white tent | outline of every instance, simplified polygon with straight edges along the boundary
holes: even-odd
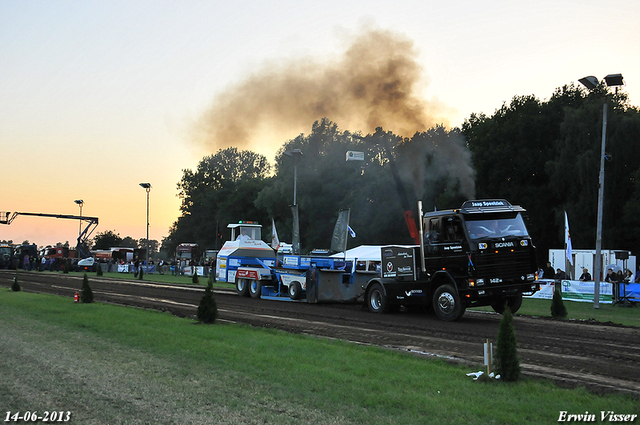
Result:
[[[381,261],[381,248],[388,245],[363,245],[350,249],[345,252],[334,254],[330,257],[339,258],[345,258],[346,260],[371,261]],[[396,246],[404,247],[406,248],[413,247],[416,245],[393,245]]]
[[[372,261],[381,261],[381,245],[362,245],[357,247],[350,249],[345,252],[334,254],[330,257],[339,258],[344,258],[347,260]]]

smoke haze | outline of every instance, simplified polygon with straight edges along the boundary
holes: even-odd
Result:
[[[405,181],[413,183],[414,191],[417,199],[433,201],[440,191],[456,189],[469,200],[475,197],[475,171],[472,166],[471,153],[466,144],[466,140],[457,128],[449,131],[439,125],[423,133],[417,134],[403,145],[400,153],[401,159],[407,166],[403,168],[403,177]],[[442,187],[443,182],[446,186]]]
[[[247,78],[218,95],[210,108],[202,117],[196,130],[196,139],[212,151],[231,146],[263,153],[269,157],[286,141],[309,129],[314,121],[325,117],[352,132],[369,133],[380,127],[399,135],[410,136],[417,131],[423,131],[437,123],[445,123],[440,115],[448,112],[447,108],[435,102],[424,101],[418,92],[426,86],[413,42],[391,31],[369,29],[361,32],[349,45],[345,52],[335,60],[302,58],[266,65]],[[265,140],[270,135],[272,140]]]
[[[326,118],[350,132],[373,133],[377,127],[406,138],[418,138],[403,149],[401,170],[406,184],[412,185],[417,199],[435,196],[435,192],[442,189],[435,182],[458,183],[460,192],[472,199],[475,194],[475,175],[471,163],[471,156],[463,136],[457,131],[446,131],[443,117],[451,109],[437,102],[424,100],[420,93],[426,86],[423,70],[417,60],[418,55],[412,41],[394,32],[376,29],[367,29],[350,41],[343,54],[334,60],[302,58],[266,65],[244,80],[226,90],[215,98],[211,107],[202,117],[197,128],[197,138],[211,151],[233,146],[258,152],[272,159],[275,152],[287,141],[310,129],[314,121]]]

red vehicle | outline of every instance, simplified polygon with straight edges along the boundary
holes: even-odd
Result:
[[[176,260],[178,261],[185,260],[189,264],[193,260],[197,261],[199,256],[198,244],[192,243],[180,243],[176,248]]]
[[[71,250],[67,247],[46,247],[42,255],[47,260],[51,259],[60,258],[76,258],[76,250]]]

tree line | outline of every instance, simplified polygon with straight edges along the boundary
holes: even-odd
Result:
[[[564,238],[564,210],[568,215],[574,248],[594,249],[595,244],[598,180],[602,131],[602,108],[606,98],[609,105],[604,217],[603,222],[603,248],[635,250],[640,232],[640,115],[637,108],[630,106],[626,94],[610,92],[604,85],[589,92],[570,84],[557,89],[548,100],[543,101],[533,96],[517,96],[490,115],[472,114],[460,128],[447,129],[439,125],[409,137],[401,137],[379,127],[370,135],[341,130],[336,123],[324,118],[313,123],[311,132],[286,141],[278,151],[273,167],[263,155],[230,147],[203,158],[195,170],[185,169],[177,185],[181,214],[171,227],[161,247],[171,254],[179,243],[194,242],[205,248],[220,248],[229,235],[227,224],[247,219],[263,224],[263,235],[270,233],[273,218],[281,240],[291,242],[294,174],[294,160],[287,153],[299,148],[302,154],[297,161],[296,195],[300,214],[300,235],[302,251],[329,247],[332,231],[339,210],[349,208],[351,225],[357,236],[349,239],[349,247],[365,244],[412,244],[403,213],[410,208],[416,217],[417,201],[422,199],[424,210],[457,208],[467,199],[503,198],[528,209],[529,229],[544,261],[548,249],[562,247]],[[346,161],[346,151],[364,152],[364,161]]]
[[[107,250],[113,247],[144,248],[146,249],[147,245],[147,238],[135,239],[129,236],[122,238],[116,231],[107,230],[96,235],[93,240],[91,250]],[[149,240],[149,250],[151,255],[154,255],[159,249],[159,241],[151,239],[153,240]]]

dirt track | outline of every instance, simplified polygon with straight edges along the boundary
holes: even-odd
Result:
[[[242,323],[254,326],[280,329],[285,331],[340,339],[410,352],[420,356],[437,357],[470,365],[470,372],[482,370],[482,344],[488,339],[495,343],[501,315],[468,311],[460,322],[443,322],[429,314],[404,312],[386,315],[373,314],[354,304],[313,304],[260,300],[238,297],[233,291],[215,290],[220,321]],[[522,369],[526,376],[550,378],[564,386],[584,386],[595,392],[621,391],[640,395],[640,328],[516,316],[514,320]],[[91,276],[91,285],[96,301],[163,310],[183,317],[193,317],[204,291],[203,287],[156,284],[134,280],[127,281]],[[19,272],[19,281],[24,291],[50,293],[68,297],[71,303],[73,295],[81,286],[81,276],[74,273],[67,275],[55,273]],[[0,270],[0,287],[10,287],[15,271]]]

